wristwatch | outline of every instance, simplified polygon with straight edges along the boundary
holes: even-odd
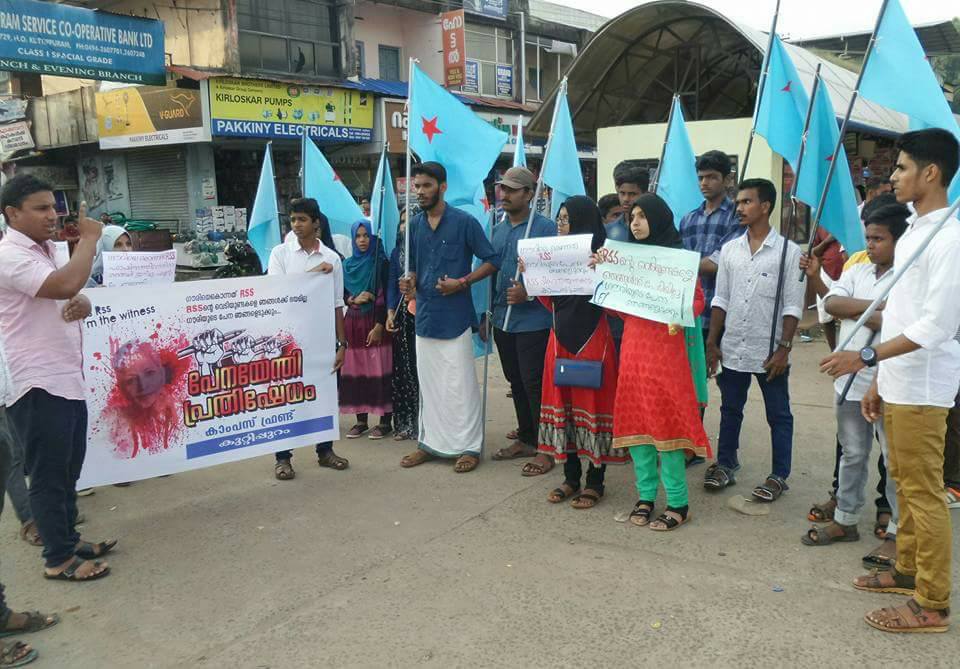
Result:
[[[866,346],[859,351],[860,359],[866,367],[870,368],[876,366],[878,362],[876,350],[870,346]]]
[[[336,341],[337,351],[348,348],[348,342],[345,340],[338,340]]]
[[[790,350],[792,349],[792,341],[790,340],[783,339],[778,342],[779,347],[783,348],[789,351]]]

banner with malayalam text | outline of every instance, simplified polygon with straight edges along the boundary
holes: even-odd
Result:
[[[658,322],[692,327],[695,323],[693,305],[698,277],[700,254],[690,251],[607,240],[597,254],[600,261],[596,267],[599,281],[592,302],[599,306]]]
[[[83,292],[92,302],[92,314],[84,323],[84,364],[89,422],[87,454],[78,487],[92,487],[197,469],[339,438],[336,375],[332,373],[335,355],[333,276],[316,273],[296,277],[270,276],[179,283],[146,292],[142,287],[93,288]]]

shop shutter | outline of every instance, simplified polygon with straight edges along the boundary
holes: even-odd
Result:
[[[127,153],[127,173],[132,219],[155,221],[159,228],[177,232],[178,219],[182,230],[189,230],[194,215],[190,210],[187,182],[186,146],[165,147],[161,146]]]

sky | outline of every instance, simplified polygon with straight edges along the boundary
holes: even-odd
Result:
[[[882,0],[782,0],[777,31],[782,37],[802,38],[872,30]],[[734,20],[764,31],[769,31],[776,0],[699,0],[699,4],[708,6]],[[960,14],[960,3],[956,0],[899,0],[912,24],[918,24],[952,18]],[[646,4],[646,0],[549,0],[553,2],[609,17],[615,16],[638,5]]]

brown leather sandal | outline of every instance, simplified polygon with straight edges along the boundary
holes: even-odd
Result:
[[[856,589],[871,592],[913,595],[915,590],[915,577],[901,574],[894,568],[890,570],[872,570],[869,574],[858,577],[854,580],[853,585]]]
[[[428,452],[422,449],[417,449],[417,450],[404,456],[401,460],[400,465],[404,468],[412,468],[431,460],[435,459],[435,456]]]
[[[278,480],[291,480],[295,478],[295,472],[289,459],[284,459],[282,460],[278,460],[275,465],[275,478]]]
[[[467,473],[476,469],[480,462],[479,458],[473,454],[465,453],[456,460],[454,467],[454,471],[457,473]]]
[[[939,610],[927,609],[920,606],[912,597],[903,606],[884,608],[869,612],[864,617],[865,622],[872,627],[883,631],[895,633],[942,633],[948,631],[950,620],[950,609]]]

